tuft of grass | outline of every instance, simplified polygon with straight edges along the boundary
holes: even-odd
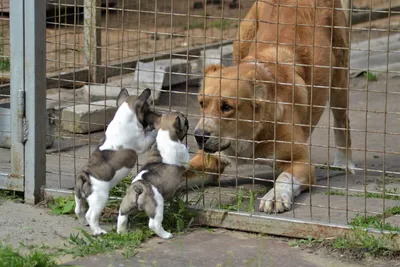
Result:
[[[58,266],[52,256],[39,250],[36,250],[26,255],[22,255],[19,251],[13,248],[9,245],[5,245],[0,242],[0,267],[53,267]]]
[[[367,71],[368,72],[364,72],[363,74],[365,78],[369,81],[377,81],[377,77],[376,74],[375,74],[371,72]]]

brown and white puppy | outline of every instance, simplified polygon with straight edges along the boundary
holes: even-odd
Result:
[[[259,209],[268,213],[290,210],[293,199],[315,182],[315,168],[310,164],[308,139],[320,119],[329,98],[334,120],[335,141],[338,148],[334,165],[342,167],[354,173],[354,166],[350,149],[351,142],[347,109],[348,97],[347,83],[348,51],[348,34],[345,29],[347,22],[340,0],[264,0],[255,3],[240,26],[240,30],[234,44],[234,56],[236,66],[226,67],[215,65],[209,66],[205,71],[205,77],[198,99],[203,117],[195,128],[195,137],[201,151],[189,164],[199,171],[222,172],[230,157],[249,158],[267,164],[275,163],[275,167],[282,172],[277,179],[273,188],[262,198]],[[205,167],[204,152],[213,154],[212,159]],[[217,176],[209,175],[206,182],[212,182]],[[199,183],[192,172],[193,179],[188,184]]]
[[[182,142],[187,133],[189,127],[187,119],[182,113],[172,112],[171,113],[163,114],[160,120],[155,125],[158,132],[155,144],[149,153],[148,160],[134,179],[128,188],[120,206],[117,227],[117,233],[125,232],[129,214],[144,210],[149,217],[149,228],[162,238],[167,239],[171,238],[172,234],[164,230],[162,226],[164,203],[164,199],[170,198],[184,180],[183,174],[187,168],[190,157],[188,149]]]
[[[75,199],[76,203],[75,212],[80,222],[86,225],[89,224],[94,235],[106,233],[99,225],[98,220],[101,213],[108,199],[110,189],[112,188],[127,176],[137,161],[137,154],[143,153],[147,151],[155,141],[157,131],[146,130],[147,126],[151,125],[160,115],[151,111],[147,101],[151,93],[149,89],[144,90],[141,95],[137,97],[129,95],[126,89],[122,89],[117,98],[117,103],[118,109],[113,119],[110,123],[105,133],[105,139],[102,144],[94,150],[88,162],[83,168],[81,172],[76,175]],[[85,216],[85,199],[88,201],[89,209]]]

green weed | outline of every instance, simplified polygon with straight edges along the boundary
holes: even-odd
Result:
[[[75,206],[75,202],[73,198],[72,197],[68,198],[61,197],[57,197],[53,202],[54,203],[48,203],[48,205],[51,209],[51,213],[55,215],[68,214],[73,214]]]
[[[354,227],[368,228],[372,228],[381,230],[394,231],[400,231],[400,227],[395,227],[391,225],[388,223],[384,223],[383,220],[382,216],[369,216],[365,217],[361,215],[357,215],[349,224],[353,226]]]
[[[371,72],[367,71],[368,72],[364,72],[363,74],[365,78],[369,81],[377,81],[377,77],[376,74],[375,74]]]
[[[220,30],[225,30],[232,27],[232,21],[228,20],[221,19],[219,20],[214,20],[211,24],[210,22],[210,27],[216,28]]]
[[[22,255],[19,251],[11,247],[11,246],[0,243],[0,267],[52,267],[58,266],[52,256],[39,250],[36,250],[26,255]]]
[[[5,199],[14,201],[23,202],[24,198],[24,196],[23,192],[19,192],[11,190],[6,190],[0,189],[0,199]]]
[[[197,29],[204,29],[205,25],[204,21],[201,21],[197,22],[193,22],[188,25],[186,25],[184,26],[184,30]]]

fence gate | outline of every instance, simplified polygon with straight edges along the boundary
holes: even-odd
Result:
[[[1,123],[3,132],[2,140],[4,144],[8,143],[11,148],[10,166],[9,171],[0,173],[0,188],[25,192],[25,202],[34,203],[40,199],[41,190],[45,182],[45,171],[46,109],[45,105],[36,104],[45,102],[45,83],[46,79],[45,66],[45,23],[45,11],[46,1],[13,0],[9,2],[9,15],[10,19],[9,28],[11,71],[10,99],[10,103],[1,106]],[[8,87],[4,87],[5,92]]]

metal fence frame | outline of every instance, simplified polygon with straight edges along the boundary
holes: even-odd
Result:
[[[69,190],[56,190],[44,188],[46,181],[46,153],[45,143],[46,133],[45,129],[46,121],[46,106],[39,103],[45,103],[46,93],[46,83],[59,83],[60,75],[46,78],[46,45],[46,26],[45,15],[46,5],[45,1],[13,0],[11,4],[10,22],[11,56],[11,106],[12,138],[12,165],[11,174],[0,174],[0,179],[6,179],[13,188],[25,192],[25,202],[34,204],[43,198],[43,193],[50,195],[71,195]],[[204,224],[234,229],[260,232],[279,235],[304,238],[308,236],[323,237],[342,236],[349,231],[350,227],[342,225],[325,224],[293,219],[286,219],[265,215],[251,215],[238,212],[211,210],[203,210],[198,221]],[[85,53],[88,67],[81,70],[83,76],[87,77],[89,83],[102,81],[101,58],[100,48],[101,44],[99,29],[99,10],[93,11],[94,7],[99,6],[100,0],[86,0],[85,18]],[[136,61],[117,64],[113,67],[105,66],[106,72],[122,72],[135,66]],[[76,76],[78,72],[71,74],[62,74],[66,77]],[[400,246],[400,238],[396,235],[395,239]],[[387,231],[380,231],[381,234],[393,234]],[[376,17],[380,18],[384,15],[377,12]],[[172,58],[172,55],[165,55],[160,57]],[[370,233],[378,233],[376,230],[370,229]],[[207,46],[200,46],[199,51]],[[367,16],[371,19],[371,11]],[[363,17],[357,19],[363,22]],[[155,56],[148,59],[154,60]],[[350,16],[353,10],[349,10]],[[220,42],[215,46],[221,46]],[[24,184],[20,184],[23,178]]]

